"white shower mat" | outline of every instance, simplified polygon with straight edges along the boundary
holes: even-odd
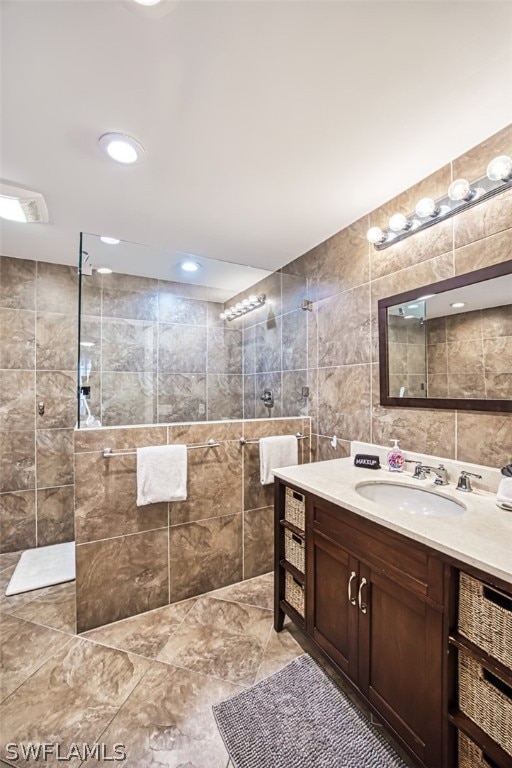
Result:
[[[6,590],[5,595],[9,596],[75,580],[75,542],[68,542],[60,544],[31,549],[23,552]]]

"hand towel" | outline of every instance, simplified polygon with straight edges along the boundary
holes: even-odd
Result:
[[[137,507],[159,502],[178,501],[187,499],[187,445],[172,445],[146,447],[137,449]]]
[[[298,464],[298,439],[294,436],[289,435],[287,436],[274,436],[261,438],[259,442],[260,460],[260,480],[262,485],[267,485],[274,482],[274,477],[273,470],[284,467]]]
[[[497,494],[497,504],[504,509],[512,511],[512,477],[504,477],[500,482]]]

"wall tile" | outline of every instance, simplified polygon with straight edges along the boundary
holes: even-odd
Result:
[[[493,372],[497,373],[504,372],[512,372],[512,336],[500,336],[502,337],[491,339],[484,339],[483,343],[485,367],[486,372]]]
[[[76,541],[80,544],[87,542],[154,529],[168,527],[168,503],[160,503],[137,507],[136,455],[119,455],[106,459],[98,452],[76,454],[75,459],[76,474],[75,479],[75,525]]]
[[[0,494],[0,552],[14,552],[36,547],[36,523],[35,492],[30,490]]]
[[[167,427],[151,425],[146,427],[118,427],[107,430],[103,429],[84,429],[74,432],[75,452],[92,451],[99,451],[108,446],[114,450],[124,450],[155,445],[165,445],[167,440]]]
[[[174,602],[234,583],[242,579],[242,514],[238,513],[234,515],[218,517],[171,527],[169,531],[170,551],[170,601]]]
[[[37,296],[37,312],[61,313],[72,314],[76,319],[78,310],[78,275],[76,267],[43,262],[37,262],[37,282],[36,286]]]
[[[208,348],[207,371],[211,374],[242,374],[242,329],[216,328],[208,328]]]
[[[0,493],[13,491],[33,489],[35,485],[35,434],[33,430],[18,431],[10,430],[1,430],[0,435]]]
[[[206,419],[206,375],[196,374],[174,373],[176,374],[159,374],[158,379],[158,422],[191,421],[197,421]]]
[[[307,340],[308,328],[307,330],[308,312],[301,309],[286,314],[282,318],[282,371],[303,369],[307,367],[308,345]]]
[[[368,281],[370,274],[370,250],[366,235],[369,225],[369,219],[367,215],[360,219],[325,241],[321,255],[318,259],[318,281],[317,298],[322,299],[337,293],[342,292]]]
[[[0,370],[0,429],[7,430],[29,430],[34,428],[35,410],[34,400],[35,394],[35,375],[33,371],[6,370]]]
[[[37,488],[57,486],[72,485],[74,481],[73,446],[73,429],[37,429],[36,436],[37,478]]]
[[[454,247],[459,248],[467,244],[487,237],[501,231],[509,229],[512,218],[512,191],[509,190],[474,207],[462,212],[452,219],[454,223]]]
[[[488,266],[506,261],[512,259],[512,229],[506,229],[492,235],[459,247],[454,251],[455,267],[455,274],[463,274]],[[478,207],[474,210],[478,211]]]
[[[495,157],[504,154],[509,154],[512,143],[512,125],[508,125],[503,129],[452,161],[454,179],[461,177],[473,180],[485,175],[488,163]]]
[[[168,568],[168,530],[156,530],[76,546],[77,581],[77,631],[81,632],[168,604],[169,593]]]
[[[318,345],[319,367],[365,363],[370,362],[370,327],[369,316],[370,294],[369,285],[364,285],[344,293],[333,296],[319,303],[318,310]]]
[[[512,373],[508,373],[486,373],[485,378],[487,399],[505,399],[512,400]]]
[[[74,541],[74,487],[71,485],[57,488],[47,488],[37,491],[37,546],[45,546],[60,543]]]
[[[331,435],[335,434],[341,439],[370,441],[370,365],[358,365],[333,368],[322,368],[318,370],[319,414],[319,433],[323,435]]]
[[[448,396],[451,398],[480,398],[485,399],[486,395],[485,386],[485,380],[483,372],[481,373],[470,373],[458,374],[448,373],[447,379],[448,383]]]
[[[102,406],[101,422],[105,426],[154,423],[156,419],[156,406],[157,402],[155,376],[148,372],[104,372],[102,378]]]
[[[282,376],[282,415],[285,417],[306,416],[308,411],[308,398],[304,397],[302,393],[302,388],[308,385],[308,373],[306,369],[305,370],[289,371],[283,371]]]
[[[484,339],[506,336],[512,336],[512,305],[510,304],[505,306],[492,308],[482,311],[481,315],[482,319],[482,334]]]
[[[464,412],[457,412],[457,460],[497,467],[512,463],[512,446],[510,437],[512,433],[512,414]],[[476,431],[475,424],[479,425]]]
[[[244,539],[244,579],[249,579],[270,572],[274,566],[274,510],[272,505],[266,508],[244,512],[244,525],[243,529]]]
[[[447,354],[448,374],[459,373],[468,373],[483,374],[483,347],[482,338],[458,342],[447,342]]]
[[[148,278],[113,273],[113,274],[103,276],[102,311],[103,317],[109,317],[155,321],[158,313],[158,281]]]
[[[207,330],[205,326],[181,325],[169,325],[159,324],[158,353],[158,365],[160,373],[206,373],[207,337]]]
[[[338,440],[336,448],[331,447],[331,440],[328,436],[314,435],[314,438],[312,442],[313,450],[312,461],[323,461],[342,458],[346,457],[350,455],[350,449],[351,445],[350,441]]]
[[[76,424],[77,414],[76,371],[37,371],[36,380],[37,402],[43,402],[45,410],[44,416],[36,414],[36,422],[37,428],[55,429],[60,428],[71,428]]]
[[[255,369],[256,373],[281,370],[281,318],[277,317],[273,317],[263,324],[259,324],[255,326]]]
[[[36,338],[36,358],[38,370],[72,370],[76,368],[77,360],[77,315],[71,315],[43,312],[38,311],[37,315]]]
[[[259,444],[246,444],[243,449],[244,475],[243,473],[244,495],[244,511],[266,507],[273,505],[274,491],[274,485],[272,484],[263,486],[260,481],[260,469],[259,448]],[[271,430],[270,434],[278,434],[278,431],[272,432]]]
[[[218,421],[214,423],[178,424],[169,425],[167,429],[168,433],[168,444],[185,443],[190,444],[207,442],[210,438],[216,441],[225,441],[238,440],[243,433],[243,421]]]
[[[477,311],[465,312],[447,316],[445,320],[446,324],[446,340],[449,342],[458,342],[464,340],[481,340],[482,336],[482,326],[481,313],[478,309]]]
[[[29,370],[34,368],[35,360],[35,313],[31,311],[0,308],[0,369],[24,369]]]
[[[241,375],[221,374],[208,374],[207,379],[207,416],[208,420],[232,419],[241,419],[243,416],[243,378]]]
[[[279,370],[275,372],[261,373],[257,373],[255,377],[255,418],[268,418],[269,416],[276,418],[282,416],[282,374]],[[265,389],[272,390],[274,398],[274,406],[270,411],[264,404],[261,398]]]
[[[192,325],[206,325],[208,307],[207,302],[189,298],[179,297],[160,290],[159,297],[159,309],[158,314],[160,323]]]
[[[244,419],[250,419],[255,418],[255,382],[256,378],[255,375],[243,375],[243,411]]]
[[[243,330],[243,370],[244,374],[255,374],[255,326]]]
[[[0,256],[0,307],[7,308],[30,310],[35,310],[36,290],[35,292],[36,276],[36,262],[34,261]]]
[[[109,371],[152,372],[156,369],[157,349],[156,330],[153,323],[147,320],[112,318],[103,318],[101,330],[102,340],[102,371]]]

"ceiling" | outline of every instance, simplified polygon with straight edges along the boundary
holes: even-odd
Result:
[[[25,225],[2,221],[2,251],[5,255],[76,264],[80,230],[271,270],[283,265],[511,122],[510,97],[512,82],[512,5],[508,2],[364,2],[166,1],[150,9],[128,0],[77,0],[47,1],[3,0],[2,5],[2,89],[1,178],[45,194],[51,221],[46,225]],[[124,131],[140,140],[146,149],[142,162],[125,168],[105,158],[96,140],[107,131]]]

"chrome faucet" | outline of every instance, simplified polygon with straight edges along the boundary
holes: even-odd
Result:
[[[473,490],[470,478],[473,477],[477,479],[482,479],[482,476],[477,474],[465,471],[461,471],[461,472],[456,488],[456,490],[464,492],[472,492]]]
[[[415,468],[413,478],[418,479],[425,479],[425,475],[426,473],[430,474],[432,472],[436,475],[436,479],[434,480],[434,484],[439,485],[448,485],[448,474],[446,469],[443,464],[439,464],[438,468],[418,463]]]

